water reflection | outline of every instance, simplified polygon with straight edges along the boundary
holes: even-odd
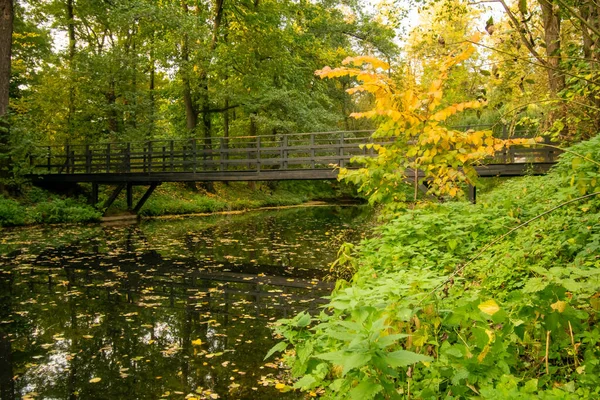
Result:
[[[331,286],[321,280],[328,263],[332,261],[341,241],[357,241],[364,232],[370,214],[359,208],[330,207],[170,221],[152,221],[128,227],[60,227],[4,231],[0,245],[0,384],[0,398],[113,399],[183,398],[192,394],[198,398],[296,398],[298,394],[278,392],[259,383],[264,376],[276,377],[282,372],[275,363],[263,363],[262,357],[274,343],[267,322],[308,309],[315,309]]]

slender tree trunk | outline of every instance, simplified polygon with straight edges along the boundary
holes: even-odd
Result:
[[[193,136],[197,126],[198,118],[198,111],[193,99],[189,73],[190,66],[189,65],[189,38],[187,34],[184,33],[182,47],[182,60],[184,64],[180,70],[182,74],[183,88],[183,97],[186,114],[186,126],[190,135]],[[188,13],[188,7],[185,1],[181,3],[185,13]]]
[[[549,68],[547,69],[548,73],[549,86],[552,93],[556,94],[565,87],[565,77],[560,70],[560,55],[561,49],[560,34],[561,24],[560,17],[558,13],[558,9],[555,10],[552,0],[538,0],[541,6],[544,31],[544,37],[546,48],[547,61]]]
[[[156,63],[154,56],[154,37],[153,35],[151,40],[150,61],[150,69],[149,92],[149,99],[150,103],[149,112],[149,124],[147,136],[147,139],[151,140],[154,136],[155,122],[156,117],[155,114],[156,110],[155,87]]]
[[[112,77],[109,86],[109,90],[106,94],[106,98],[109,106],[109,117],[108,121],[110,133],[119,133],[118,115],[116,109],[115,110],[116,104],[116,96],[115,85],[116,85],[114,77]]]
[[[74,123],[73,119],[75,112],[75,104],[74,69],[74,61],[76,50],[75,21],[74,23],[74,0],[67,0],[67,5],[66,3],[68,22],[67,23],[67,27],[69,39],[68,56],[69,72],[71,76],[69,80],[69,90],[67,124],[67,128],[69,137],[72,137],[74,132]]]
[[[11,72],[11,54],[13,23],[14,14],[13,5],[13,0],[0,0],[0,192],[5,191],[3,180],[9,176],[10,167],[9,126],[7,116],[9,104],[9,92]]]
[[[205,147],[210,147],[212,143],[212,129],[209,92],[208,75],[208,71],[207,69],[210,62],[206,62],[206,65],[201,72],[200,76],[201,88],[201,97],[200,95],[204,135]],[[208,61],[212,58],[218,42],[218,36],[222,21],[224,0],[216,0],[214,13],[214,17],[211,42],[208,53]]]
[[[138,66],[137,57],[137,45],[136,41],[137,37],[137,25],[134,25],[132,35],[132,55],[133,59],[132,74],[133,74],[132,78],[133,108],[132,106],[133,111],[130,115],[131,121],[131,125],[133,129],[137,129],[138,108],[137,93],[137,70]]]
[[[582,33],[582,44],[584,56],[589,63],[591,71],[596,72],[598,71],[600,64],[600,55],[596,50],[600,44],[600,38],[596,36],[594,37],[584,22],[582,21],[580,25]],[[584,2],[580,7],[580,14],[586,21],[596,29],[600,29],[600,7],[590,2]],[[600,99],[597,95],[596,91],[591,90],[588,99],[595,107],[600,108]],[[600,121],[600,113],[596,112],[595,115],[595,125],[599,127]]]

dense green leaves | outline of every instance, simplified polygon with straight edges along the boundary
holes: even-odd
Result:
[[[303,369],[296,368],[300,361],[291,352],[285,357],[297,376],[312,374],[310,389],[321,387],[326,390],[325,398],[348,398],[359,392],[374,398],[395,398],[409,393],[417,398],[432,399],[441,397],[502,399],[506,398],[593,399],[599,396],[600,356],[599,297],[600,289],[600,263],[597,256],[600,245],[600,198],[596,196],[568,204],[523,227],[494,245],[470,263],[465,265],[484,245],[534,216],[580,196],[582,192],[575,176],[598,173],[597,156],[600,146],[600,139],[596,138],[569,149],[553,172],[544,177],[529,177],[510,181],[480,198],[479,204],[453,203],[420,207],[397,214],[377,228],[375,238],[364,241],[354,256],[359,267],[350,284],[340,284],[310,330],[299,330],[284,320],[277,329],[298,351],[309,346],[315,357],[329,362],[329,375],[314,375],[311,363],[303,360]],[[461,274],[449,275],[458,268],[463,268]]]

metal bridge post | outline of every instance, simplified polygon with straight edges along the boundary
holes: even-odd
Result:
[[[282,149],[282,169],[288,169],[288,136],[287,134],[283,136]]]
[[[106,146],[106,173],[110,173],[110,169],[111,151],[111,145],[109,142]]]
[[[91,151],[89,147],[89,144],[86,144],[85,149],[85,153],[86,167],[85,169],[87,174],[91,173],[91,161],[92,163]]]
[[[340,137],[340,145],[338,154],[340,158],[339,159],[339,165],[340,167],[344,167],[344,163],[345,164],[343,159],[344,155],[344,132],[341,132]]]
[[[126,185],[127,208],[127,210],[131,211],[133,208],[133,184],[130,182],[129,181]]]
[[[257,135],[256,159],[256,162],[257,172],[260,172],[261,168],[261,137]]]
[[[148,141],[148,173],[151,173],[152,171],[152,163],[153,153],[152,155],[153,150],[152,145],[152,141]]]
[[[191,140],[191,144],[193,155],[193,172],[196,173],[197,167],[197,142],[195,138],[194,138],[192,139]]]
[[[315,147],[314,149],[315,144],[315,140],[314,133],[311,133],[310,136],[310,148],[311,164],[311,168],[315,169]]]

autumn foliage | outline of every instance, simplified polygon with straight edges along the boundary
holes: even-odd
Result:
[[[534,144],[534,139],[503,139],[492,137],[492,130],[462,131],[444,125],[444,121],[454,114],[467,110],[477,109],[485,106],[485,102],[471,101],[448,105],[443,102],[444,88],[450,69],[470,57],[474,50],[472,44],[466,44],[456,52],[445,57],[435,66],[439,73],[438,78],[426,85],[407,72],[395,79],[390,72],[390,65],[373,57],[363,56],[344,59],[342,67],[333,69],[327,66],[315,74],[322,78],[356,77],[358,84],[346,91],[351,94],[366,92],[374,97],[374,106],[371,110],[350,114],[355,118],[370,118],[379,121],[379,127],[373,135],[375,144],[368,145],[378,152],[378,157],[374,159],[366,157],[355,159],[365,166],[358,170],[341,169],[341,177],[358,184],[360,190],[368,195],[373,203],[401,199],[398,189],[405,180],[411,179],[415,186],[415,200],[417,184],[425,182],[434,195],[462,196],[461,184],[473,184],[478,176],[474,167],[504,148],[516,144]]]

